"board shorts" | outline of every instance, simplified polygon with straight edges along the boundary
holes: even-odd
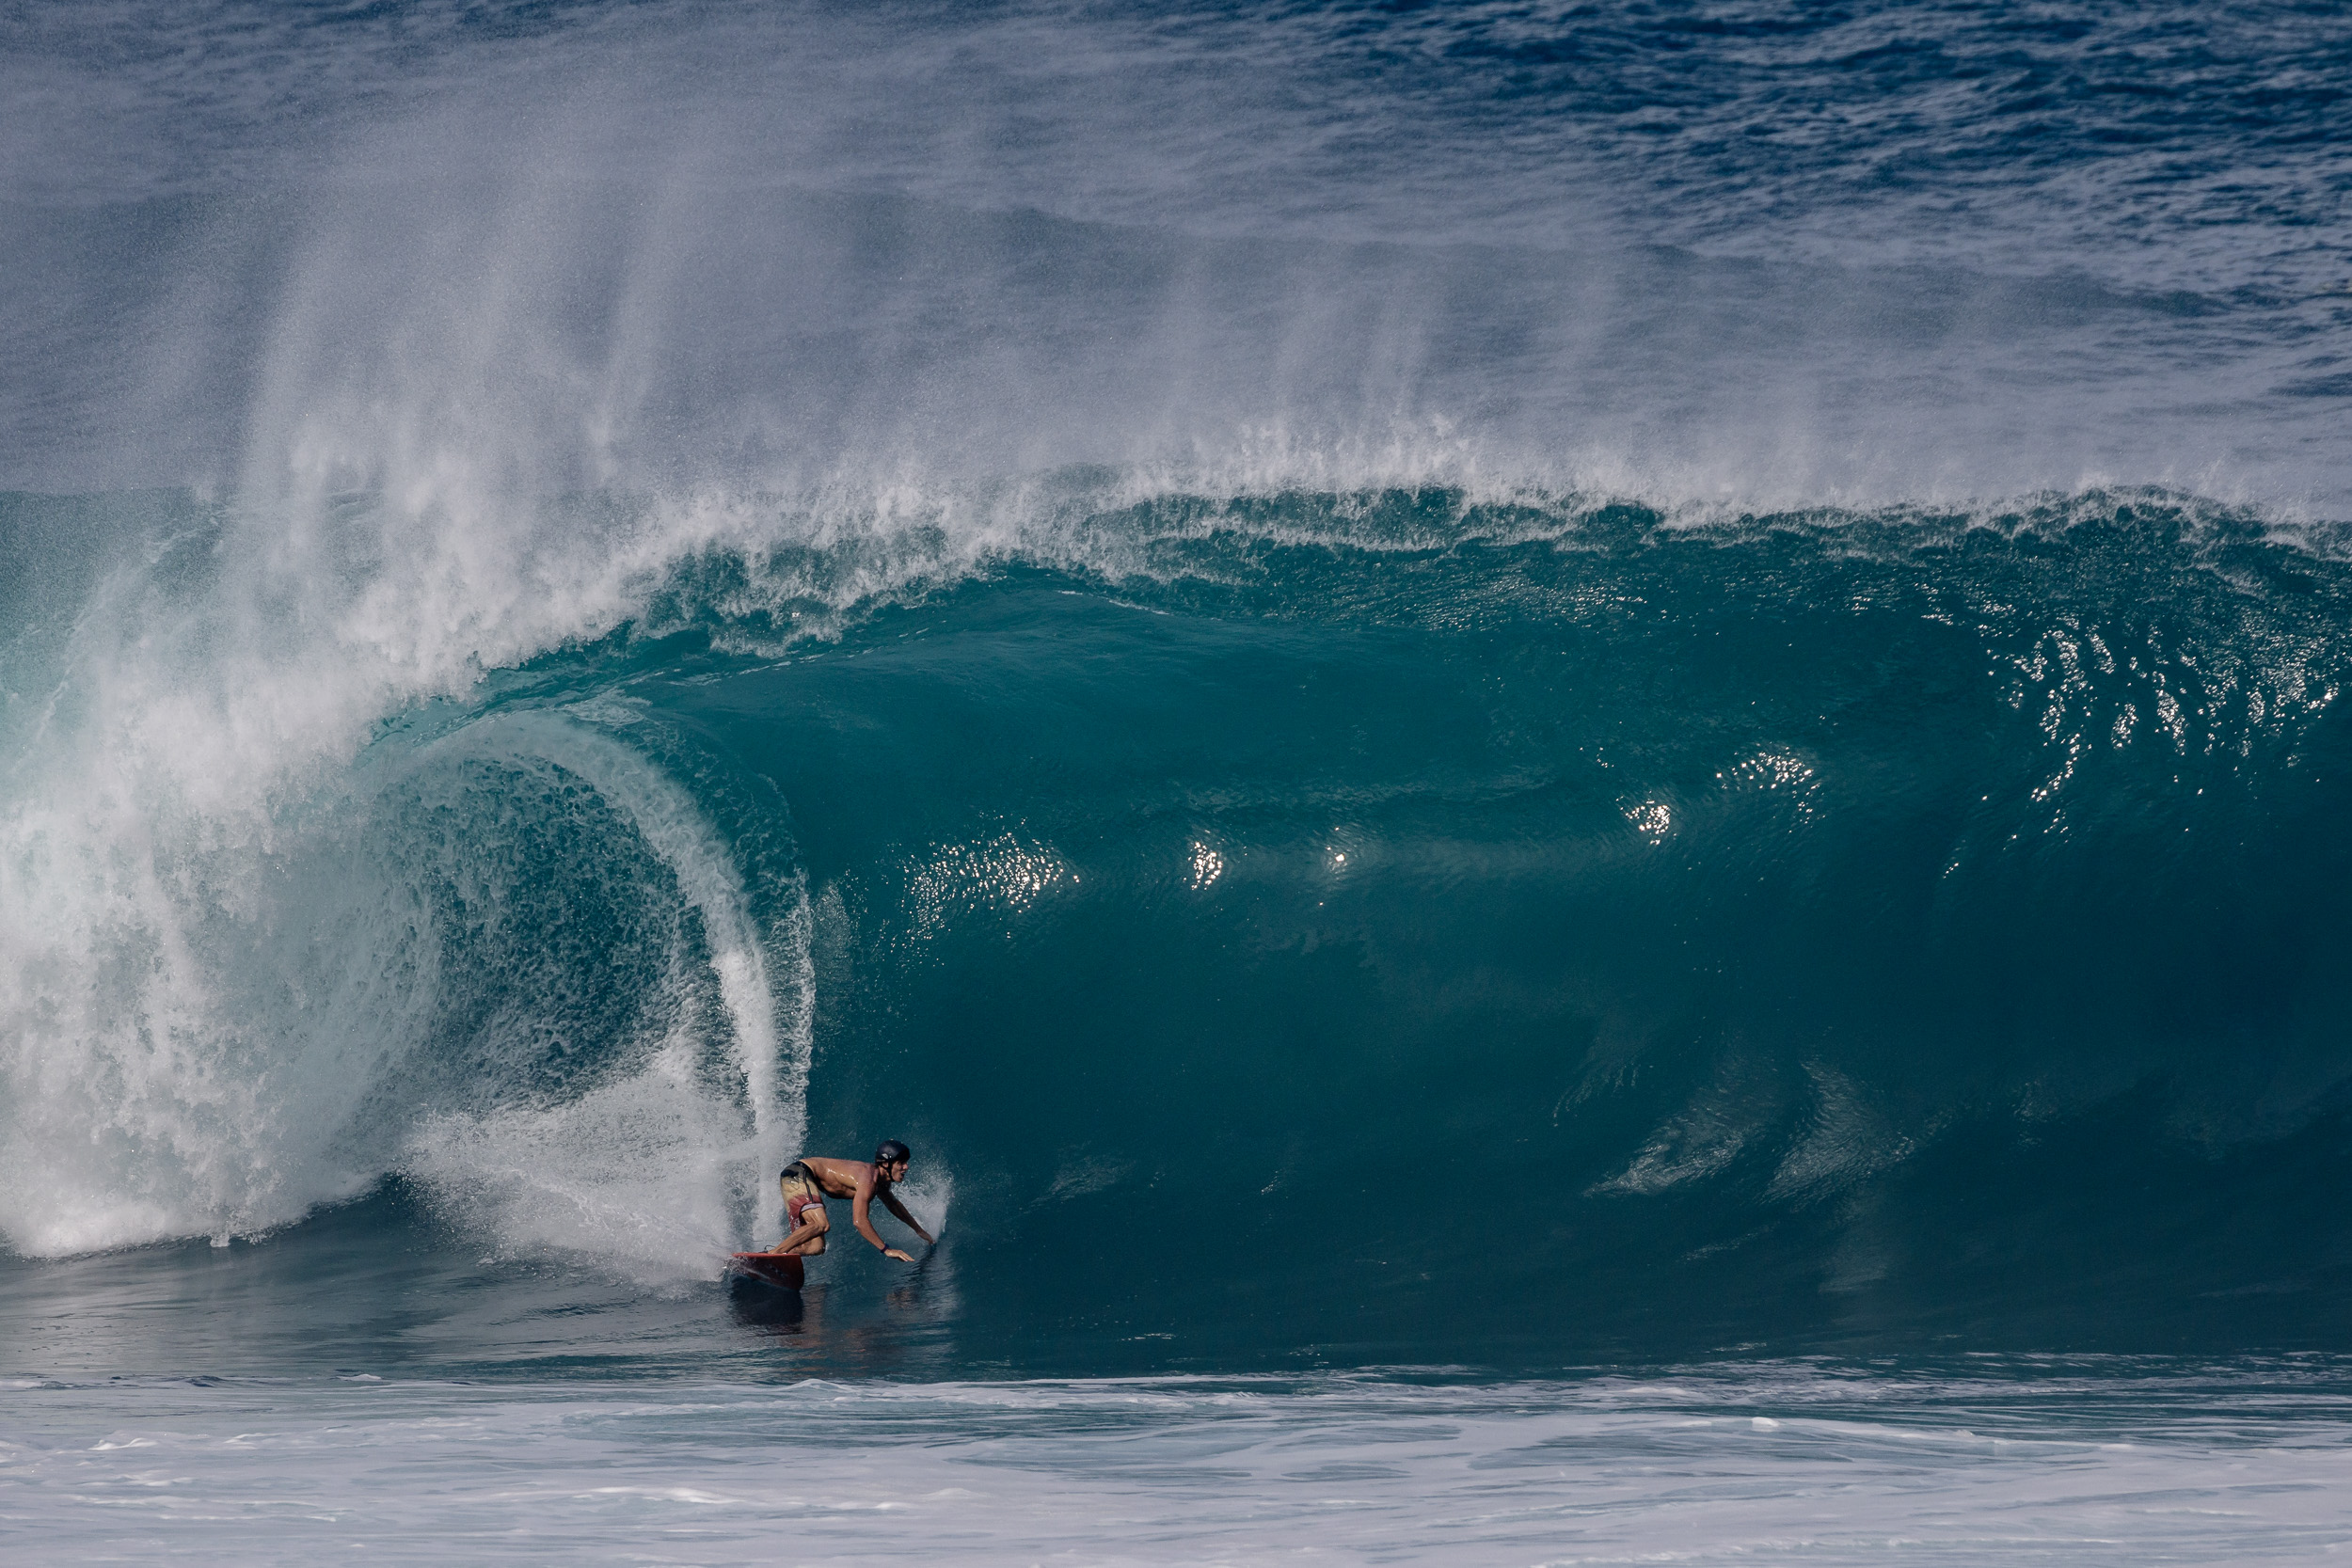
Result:
[[[820,1214],[824,1212],[825,1194],[812,1172],[802,1162],[796,1161],[785,1168],[780,1176],[780,1186],[786,1205],[787,1235],[799,1228],[804,1221],[804,1212],[813,1205]]]

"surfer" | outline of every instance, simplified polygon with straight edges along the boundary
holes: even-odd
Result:
[[[892,1188],[904,1178],[911,1162],[911,1149],[896,1139],[882,1142],[871,1164],[824,1157],[801,1157],[784,1169],[779,1179],[787,1209],[787,1233],[771,1252],[812,1258],[824,1252],[830,1222],[824,1200],[829,1196],[850,1199],[853,1227],[886,1257],[912,1263],[912,1255],[887,1245],[875,1229],[868,1210],[875,1199],[929,1244],[935,1241],[903,1206]]]

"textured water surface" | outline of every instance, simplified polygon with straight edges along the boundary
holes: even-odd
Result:
[[[2342,1499],[2347,1451],[2341,1370],[2329,1365],[2207,1367],[2058,1364],[1914,1377],[1797,1364],[1474,1386],[1360,1374],[1312,1380],[716,1384],[504,1388],[389,1382],[348,1371],[338,1387],[287,1383],[16,1387],[0,1499],[33,1551],[82,1559],[162,1552],[183,1560],[294,1561],[348,1550],[376,1560],[529,1561],[578,1557],[692,1563],[895,1561],[913,1552],[973,1562],[1827,1561],[1881,1563],[2328,1561],[2352,1531]]]

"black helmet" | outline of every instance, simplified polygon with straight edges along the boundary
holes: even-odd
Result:
[[[875,1151],[873,1164],[878,1166],[885,1166],[901,1162],[911,1161],[911,1151],[906,1144],[895,1139],[889,1139],[880,1144]]]

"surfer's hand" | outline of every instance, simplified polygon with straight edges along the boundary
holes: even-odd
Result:
[[[883,1254],[887,1258],[910,1262],[914,1260],[909,1253],[894,1248],[885,1248]]]

